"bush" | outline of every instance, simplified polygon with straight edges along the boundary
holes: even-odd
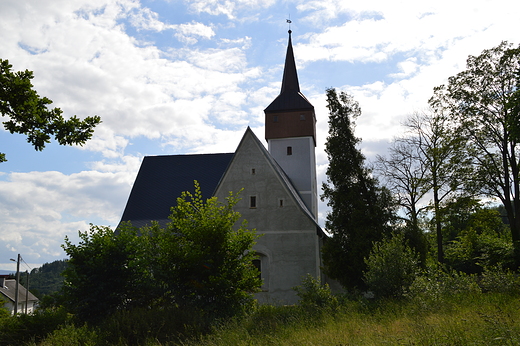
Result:
[[[309,274],[302,279],[302,285],[293,288],[297,293],[297,294],[300,299],[299,303],[301,307],[313,309],[317,308],[334,310],[338,308],[338,300],[336,296],[334,296],[328,284],[321,285],[320,281]]]
[[[4,318],[0,324],[0,345],[21,345],[31,340],[39,341],[44,339],[46,336],[65,324],[70,321],[70,316],[62,309],[56,310],[38,310],[33,314],[30,315],[22,314],[15,316]]]
[[[478,284],[477,275],[467,274],[463,272],[451,271],[445,271],[439,268],[433,269],[431,268],[415,278],[406,296],[411,299],[428,306],[435,306],[435,304],[443,301],[448,297],[453,297],[462,294],[469,294],[482,293]]]
[[[515,273],[508,269],[503,269],[500,265],[495,267],[485,267],[483,272],[479,280],[479,284],[483,292],[507,293],[510,294],[520,294],[520,280],[519,275]]]
[[[365,261],[367,265],[367,270],[364,275],[364,279],[370,291],[378,298],[386,298],[391,297],[398,298],[403,296],[415,279],[419,270],[419,257],[406,243],[404,235],[398,233],[394,233],[391,238],[374,243],[373,248],[369,256]]]

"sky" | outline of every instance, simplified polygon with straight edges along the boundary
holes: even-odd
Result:
[[[10,260],[20,254],[25,262],[22,270],[35,268],[66,256],[61,246],[66,236],[74,243],[78,241],[78,231],[88,231],[90,223],[114,227],[118,224],[143,157],[149,155],[234,152],[248,125],[263,140],[263,111],[279,93],[288,38],[289,20],[301,90],[315,107],[317,122],[317,160],[318,186],[326,179],[327,157],[324,151],[328,127],[325,90],[331,87],[352,94],[361,107],[363,115],[356,120],[355,134],[362,139],[361,149],[369,163],[377,155],[386,155],[389,142],[403,131],[402,122],[413,113],[425,110],[434,87],[446,82],[448,77],[464,70],[467,57],[496,46],[504,40],[518,45],[518,11],[513,0],[404,1],[386,0],[346,1],[342,0],[47,0],[0,0],[0,58],[9,60],[15,71],[28,69],[34,72],[33,84],[39,95],[47,97],[68,116],[101,116],[102,122],[87,145],[67,147],[51,143],[41,152],[36,152],[22,135],[10,134],[0,125],[0,152],[5,153],[8,161],[0,164],[0,270],[16,270],[16,264]],[[320,203],[319,222],[323,226],[327,211],[326,203]]]

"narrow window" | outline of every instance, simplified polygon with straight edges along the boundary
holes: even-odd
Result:
[[[281,199],[279,201],[279,207],[283,207],[284,205],[284,201],[285,200]]]
[[[292,155],[292,148],[293,147],[289,146],[287,148],[287,155]]]
[[[300,119],[301,121],[305,120],[305,114],[300,114]]]
[[[278,122],[278,116],[273,116],[273,122],[276,122],[274,123]]]
[[[256,172],[255,168],[252,168],[251,170],[251,174],[254,175],[256,174]]]
[[[262,278],[261,271],[262,267],[261,269],[261,259],[255,259],[252,261],[254,266],[258,269],[259,273],[258,278],[260,279]]]
[[[257,201],[256,196],[250,196],[250,208],[256,208],[257,206]]]

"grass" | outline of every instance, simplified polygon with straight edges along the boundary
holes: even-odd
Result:
[[[276,345],[284,346],[295,345],[343,346],[352,345],[520,345],[520,298],[499,294],[479,295],[452,297],[440,306],[419,310],[415,302],[385,302],[364,304],[359,302],[353,302],[342,305],[339,311],[332,313],[325,310],[315,311],[314,316],[310,311],[297,313],[291,318],[278,319],[279,313],[272,314],[268,320],[254,324],[255,315],[244,320],[226,325],[208,335],[184,344],[191,346],[249,345],[253,346]],[[283,311],[287,307],[282,307],[278,310]]]
[[[474,293],[456,294],[430,301],[417,299],[377,301],[359,300],[344,300],[332,307],[292,306],[261,306],[247,316],[228,321],[203,332],[197,331],[188,337],[180,337],[170,334],[166,337],[153,328],[149,330],[150,326],[156,326],[156,318],[139,311],[130,325],[135,333],[143,333],[144,337],[136,339],[116,336],[127,333],[127,329],[111,324],[96,327],[76,326],[69,321],[43,337],[33,338],[22,343],[6,343],[4,339],[0,339],[0,345],[61,346],[135,345],[156,346],[229,346],[234,345],[261,346],[318,345],[322,346],[379,345],[520,345],[520,295],[500,293]],[[167,316],[169,320],[177,323],[179,316]],[[149,332],[139,331],[140,325],[145,326]],[[184,325],[182,330],[184,334],[191,327]],[[108,333],[112,333],[112,337],[107,338]]]

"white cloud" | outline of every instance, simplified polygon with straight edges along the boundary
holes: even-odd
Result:
[[[78,229],[84,231],[88,229],[88,223],[92,221],[104,221],[113,226],[117,225],[130,188],[130,182],[135,178],[135,172],[104,173],[92,171],[87,171],[69,175],[58,172],[45,172],[11,173],[8,181],[0,181],[0,217],[3,221],[0,225],[0,242],[5,250],[22,252],[27,258],[52,257],[62,256],[60,247],[66,234],[75,240]]]
[[[187,0],[192,11],[199,13],[205,13],[216,16],[223,15],[230,19],[237,19],[237,11],[245,11],[247,12],[256,10],[262,8],[268,8],[276,2],[275,0]]]

